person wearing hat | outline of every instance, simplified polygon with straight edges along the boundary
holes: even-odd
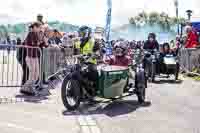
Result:
[[[37,17],[37,22],[40,22],[43,26],[45,24],[43,20],[43,15],[42,14],[38,14]]]

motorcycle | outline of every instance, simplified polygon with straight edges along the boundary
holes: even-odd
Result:
[[[76,64],[74,68],[71,72],[67,74],[62,83],[61,93],[62,101],[65,107],[69,110],[76,110],[79,106],[81,102],[84,102],[89,100],[97,96],[100,97],[107,99],[113,99],[121,97],[122,95],[126,93],[130,95],[136,94],[138,97],[138,101],[142,104],[145,100],[145,88],[146,88],[144,84],[141,80],[144,76],[144,71],[141,75],[141,69],[138,68],[136,73],[135,76],[135,84],[136,82],[134,93],[129,92],[129,89],[127,89],[129,85],[129,68],[125,67],[113,66],[105,65],[99,65],[97,66],[89,62],[89,59],[92,57],[86,56],[82,56],[78,59],[80,60],[79,64]]]
[[[149,81],[154,82],[155,78],[156,69],[157,61],[159,57],[160,56],[158,51],[154,49],[155,50],[145,50],[144,53],[145,57],[144,58],[144,65],[146,76],[147,76]]]
[[[177,57],[176,57],[171,54],[167,54],[164,58],[163,60],[163,64],[160,70],[160,72],[161,74],[174,75],[176,81],[177,79],[178,81],[180,67],[179,64]]]
[[[173,75],[175,76],[175,80],[178,80],[179,72],[179,65],[177,57],[173,56],[172,54],[168,54],[163,57],[163,59],[162,60],[161,55],[159,51],[155,51],[155,50],[152,52],[148,52],[147,50],[146,55],[148,55],[146,59],[146,62],[147,74],[150,79],[151,82],[155,82],[156,75],[164,74],[168,76],[166,77],[171,77],[168,75]]]

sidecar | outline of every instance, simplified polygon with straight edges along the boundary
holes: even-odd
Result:
[[[160,70],[162,74],[173,75],[175,76],[175,80],[178,80],[179,72],[179,64],[177,60],[175,59],[177,58],[172,55],[166,55],[163,60],[163,64],[162,67],[164,67],[160,69]]]
[[[127,87],[128,82],[129,78],[129,69],[125,67],[113,66],[105,66],[104,68],[103,66],[99,72],[98,90],[99,90],[101,96],[105,98],[114,98],[123,94],[125,87]]]
[[[158,60],[154,63],[152,63],[152,68],[151,72],[152,71],[151,75],[152,79],[152,82],[154,82],[157,75],[161,75],[162,74],[167,75],[167,77],[170,77],[170,75],[174,75],[176,81],[177,79],[178,81],[179,71],[179,64],[176,58],[177,57],[173,57],[175,56],[168,54],[170,55],[166,55],[162,58],[164,59],[160,59]]]
[[[102,68],[99,74],[98,89],[100,93],[100,97],[101,96],[104,98],[110,99],[118,97],[123,95],[123,93],[129,93],[129,86],[130,72],[129,68],[117,66],[107,66]],[[145,90],[146,86],[145,81],[145,72],[141,70],[137,70],[134,75],[135,79],[134,83],[135,85],[135,89],[134,91],[138,98],[138,101],[142,103],[143,102],[145,101]]]

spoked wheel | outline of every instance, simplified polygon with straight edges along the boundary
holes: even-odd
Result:
[[[64,105],[67,109],[71,111],[75,110],[79,107],[80,103],[80,99],[81,95],[80,90],[80,85],[78,81],[76,80],[69,79],[65,78],[62,85],[61,92],[62,101]]]

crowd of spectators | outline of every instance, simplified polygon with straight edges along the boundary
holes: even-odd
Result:
[[[67,48],[65,47],[73,48],[75,53],[78,54],[76,46],[80,45],[80,40],[79,36],[77,32],[69,33],[62,33],[60,32],[56,29],[52,29],[52,28],[48,26],[48,24],[43,21],[43,15],[39,14],[36,21],[29,26],[29,32],[27,36],[23,41],[18,38],[16,41],[17,46],[18,45],[23,45],[27,47],[30,47],[25,50],[21,49],[22,50],[18,52],[17,58],[22,67],[23,71],[22,85],[25,85],[27,82],[33,84],[37,84],[40,79],[39,80],[40,74],[40,64],[42,63],[40,57],[43,51],[43,49],[48,47]],[[190,25],[186,25],[186,36],[181,38],[180,36],[176,36],[175,40],[173,40],[169,42],[169,46],[170,50],[177,54],[178,54],[178,50],[182,47],[189,48],[193,48],[198,46],[198,36],[196,31]],[[146,41],[137,41],[133,40],[131,41],[127,41],[123,39],[113,40],[111,41],[111,45],[113,48],[115,44],[119,42],[123,42],[129,50],[130,49],[142,48],[147,49],[156,49],[162,51],[160,48],[161,45],[155,40],[156,36],[154,33],[150,33]],[[100,49],[100,47],[105,47],[105,41],[101,39],[101,40],[97,39],[96,41],[95,39],[95,47],[96,49]],[[24,93],[30,92],[29,90],[27,91],[26,89],[22,88],[21,92]],[[43,75],[42,82],[44,83],[46,82],[44,77]],[[7,37],[7,42],[11,43],[10,39],[8,38]]]

